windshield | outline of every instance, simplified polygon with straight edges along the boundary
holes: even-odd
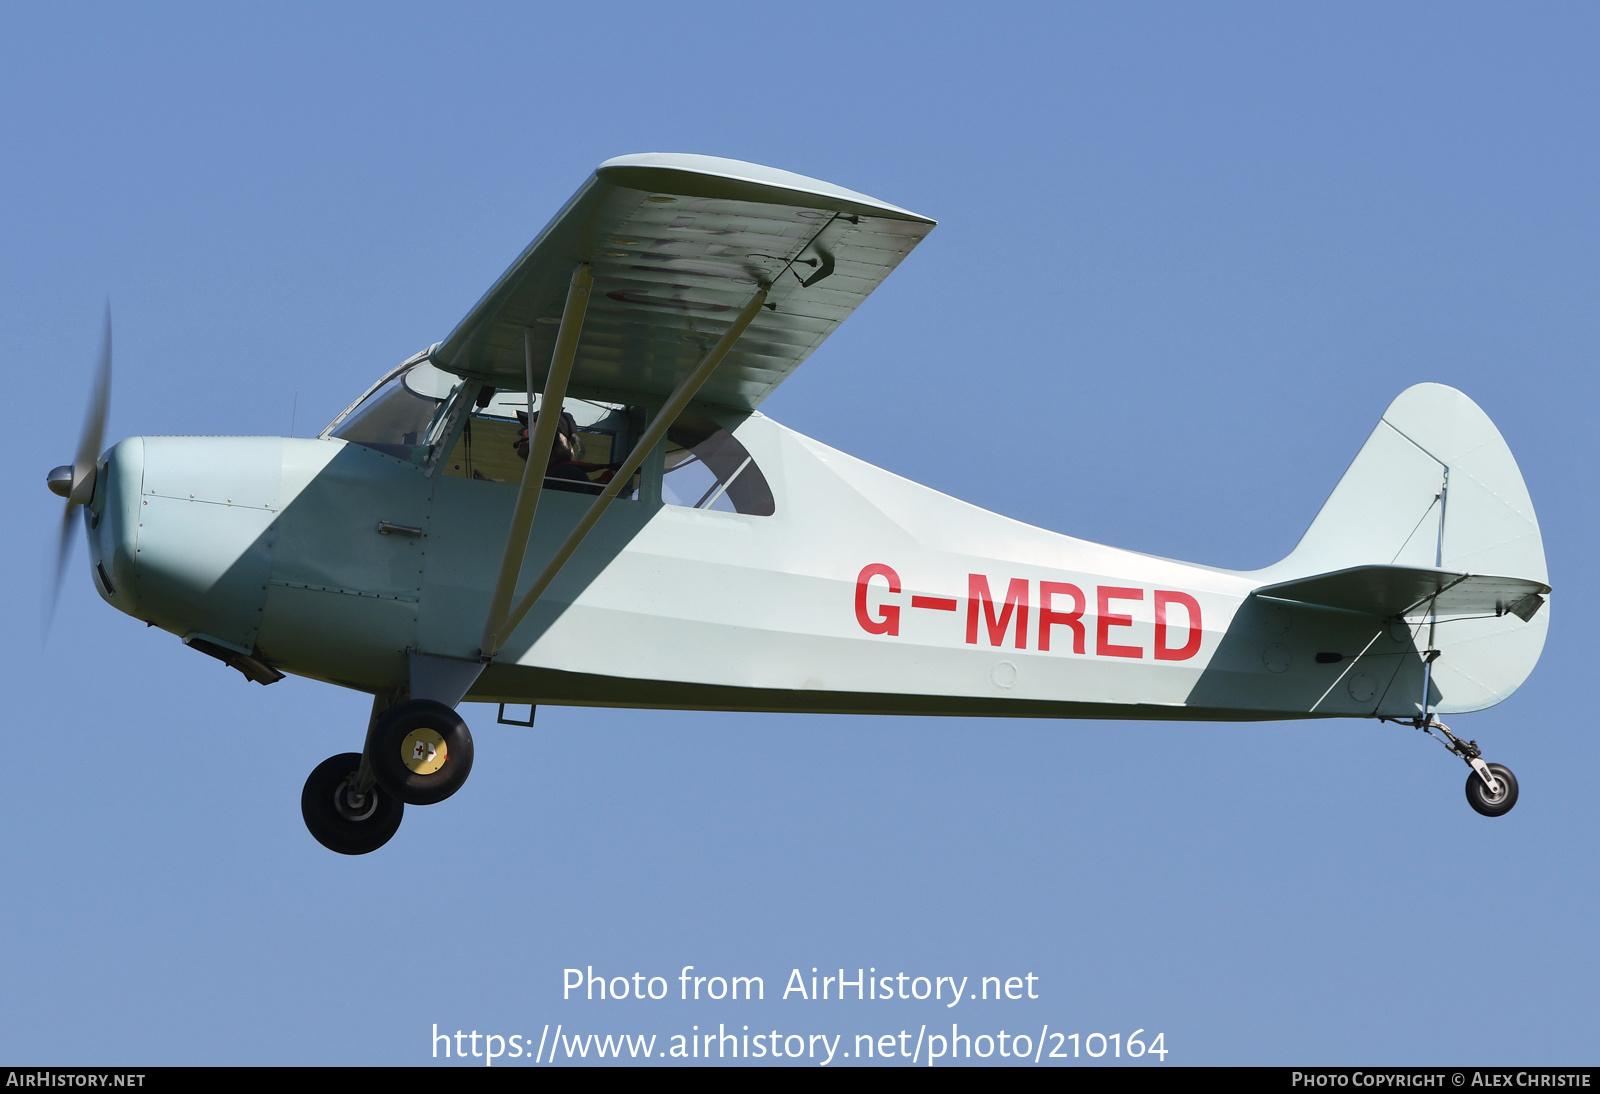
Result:
[[[330,435],[418,464],[426,461],[434,428],[448,397],[462,382],[460,378],[435,368],[424,361],[407,367],[392,376],[331,427]]]

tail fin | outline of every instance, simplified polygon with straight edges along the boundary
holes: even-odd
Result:
[[[1263,575],[1280,582],[1357,567],[1378,565],[1441,569],[1463,574],[1496,575],[1547,584],[1547,570],[1539,527],[1523,478],[1502,436],[1484,412],[1463,393],[1436,383],[1409,387],[1395,399],[1295,549]],[[1542,651],[1550,614],[1544,610],[1526,621],[1515,614],[1440,623],[1432,644],[1442,652],[1432,671],[1440,714],[1482,709],[1506,698],[1527,678]],[[1415,696],[1388,696],[1377,713],[1410,715],[1420,710]]]

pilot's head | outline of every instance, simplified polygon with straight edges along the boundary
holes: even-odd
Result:
[[[560,416],[551,452],[551,464],[572,461],[577,458],[579,450],[575,421],[570,413],[563,411]],[[536,429],[539,418],[538,412],[531,416],[518,410],[517,417],[523,426],[514,445],[519,456],[526,460],[529,454],[531,432]]]

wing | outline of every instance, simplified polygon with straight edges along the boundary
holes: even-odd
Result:
[[[1387,565],[1366,565],[1257,588],[1259,596],[1359,612],[1385,618],[1400,617],[1416,619],[1432,615],[1438,618],[1514,614],[1528,622],[1544,603],[1543,596],[1551,591],[1548,585],[1527,579],[1458,573],[1439,570]]]
[[[692,155],[643,153],[603,163],[447,338],[431,351],[431,361],[441,368],[519,391],[525,386],[525,330],[531,330],[535,383],[545,376],[573,268],[591,262],[594,285],[569,388],[574,395],[622,401],[652,401],[669,393],[717,340],[762,284],[771,284],[766,306],[698,394],[699,400],[741,410],[753,409],[821,343],[935,225],[932,220],[828,183],[750,163]]]

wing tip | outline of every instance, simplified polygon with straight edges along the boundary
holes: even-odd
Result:
[[[759,200],[904,220],[933,227],[937,222],[927,217],[858,192],[807,176],[745,161],[694,154],[653,152],[618,156],[601,163],[595,175],[627,188],[691,196]]]

